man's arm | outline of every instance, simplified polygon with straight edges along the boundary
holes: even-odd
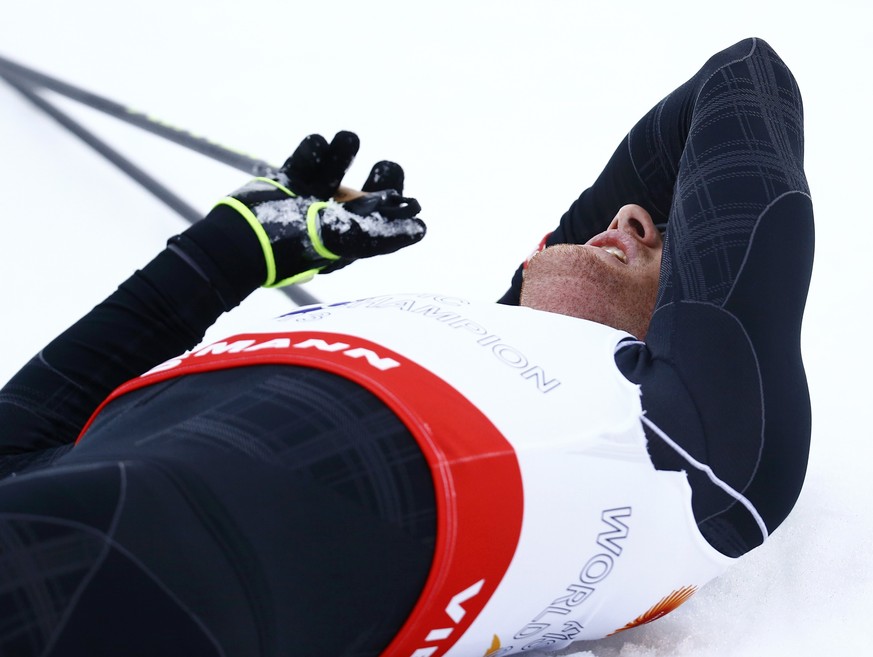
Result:
[[[800,330],[813,259],[813,213],[803,166],[803,110],[799,91],[791,71],[766,42],[749,38],[714,55],[692,77],[653,107],[628,133],[593,186],[584,191],[545,243],[584,242],[604,228],[622,204],[641,204],[657,222],[667,221],[657,304],[645,341],[619,350],[616,361],[626,376],[641,386],[646,421],[655,424],[674,444],[648,428],[649,451],[656,469],[686,471],[693,490],[693,510],[703,534],[724,553],[738,556],[752,548],[784,520],[801,491],[809,447],[810,423],[809,399],[800,350]],[[752,504],[758,518],[674,447],[712,469],[716,477]],[[520,267],[501,302],[517,305],[523,271]]]
[[[558,225],[541,243],[541,248],[558,244],[583,244],[607,228],[611,220],[622,206],[631,203],[644,207],[656,223],[666,222],[670,199],[653,195],[651,190],[643,183],[631,159],[627,138],[620,143],[604,169],[592,186],[586,189],[562,216]],[[512,278],[510,287],[498,302],[509,305],[518,305],[525,262],[517,268]]]
[[[800,346],[801,326],[812,266],[814,245],[813,210],[804,170],[803,106],[795,77],[774,50],[762,39],[747,39],[713,56],[688,82],[670,94],[639,121],[627,138],[631,159],[655,193],[670,183],[672,195],[662,261],[658,299],[645,342],[620,350],[617,360],[626,377],[641,385],[650,454],[656,469],[686,471],[693,492],[692,507],[700,529],[713,545],[736,557],[757,545],[785,519],[798,497],[804,479],[810,439],[810,405]]]
[[[635,125],[618,146],[595,182],[579,196],[561,218],[557,226],[541,244],[541,248],[561,243],[582,244],[606,229],[620,208],[628,204],[637,204],[646,209],[657,225],[666,224],[670,216],[674,190],[693,115],[698,86],[745,45],[737,44],[709,59],[694,76],[676,89]],[[524,263],[514,273],[510,287],[498,302],[518,306]]]
[[[115,387],[164,361],[195,346],[218,317],[235,306],[259,286],[295,282],[323,270],[334,270],[358,258],[388,253],[420,240],[425,226],[414,216],[419,208],[415,200],[402,198],[403,173],[399,166],[384,161],[376,165],[363,188],[365,195],[341,204],[330,200],[358,149],[357,136],[340,132],[330,145],[318,135],[306,138],[273,179],[257,179],[221,201],[203,220],[172,240],[156,258],[118,287],[117,291],[51,342],[0,390],[0,457],[14,455],[30,454],[19,463],[50,460],[51,455],[34,456],[35,452],[62,448],[72,443],[93,411]]]
[[[198,344],[207,328],[226,310],[233,308],[262,282],[264,266],[256,238],[244,223],[224,210],[207,222],[201,222],[196,232],[205,249],[197,249],[186,233],[174,240],[157,257],[122,283],[116,291],[47,345],[16,374],[0,392],[0,453],[11,454],[55,447],[70,443],[93,411],[111,390],[155,365]]]

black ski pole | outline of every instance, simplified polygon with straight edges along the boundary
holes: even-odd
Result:
[[[46,88],[120,120],[124,121],[223,163],[256,176],[269,175],[275,168],[266,161],[243,154],[195,135],[185,130],[173,127],[143,113],[106,98],[19,64],[0,56],[0,75],[6,77],[13,76],[22,81]]]
[[[0,55],[0,76],[12,76],[33,86],[44,87],[113,117],[131,124],[215,160],[255,176],[271,175],[276,170],[275,166],[263,160],[241,153],[179,128],[174,127],[158,119],[127,107],[121,104],[12,61]],[[347,201],[359,196],[362,192],[341,185],[334,197],[339,201]]]
[[[99,153],[189,222],[194,223],[202,218],[202,214],[162,184],[73,119],[36,93],[28,83],[19,79],[8,71],[3,71],[2,75],[7,82],[32,103]],[[318,303],[317,299],[300,287],[290,287],[278,288],[299,306]]]
[[[87,144],[187,220],[192,223],[203,217],[199,212],[144,171],[59,109],[43,98],[25,83],[21,82],[13,76],[4,76],[5,81],[31,102]]]

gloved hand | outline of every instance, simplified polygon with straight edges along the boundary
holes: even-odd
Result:
[[[245,218],[257,236],[263,250],[267,268],[266,288],[303,282],[312,278],[316,273],[334,271],[357,259],[390,253],[422,240],[426,230],[424,223],[416,217],[421,208],[416,199],[402,197],[404,177],[402,168],[394,162],[382,161],[374,166],[360,193],[340,188],[340,183],[358,151],[359,139],[352,132],[339,132],[329,144],[320,134],[307,137],[274,175],[255,179],[217,203],[232,207]]]

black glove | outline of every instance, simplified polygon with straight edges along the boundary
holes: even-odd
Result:
[[[357,259],[390,253],[422,240],[426,230],[424,223],[416,217],[421,207],[415,199],[402,197],[403,169],[395,163],[384,161],[374,165],[360,195],[340,188],[340,183],[358,151],[359,143],[357,136],[350,132],[339,132],[329,144],[321,135],[311,135],[304,139],[292,155],[274,175],[254,179],[217,204],[231,206],[248,222],[260,241],[267,267],[266,288],[302,282],[311,279],[316,273],[334,271]]]

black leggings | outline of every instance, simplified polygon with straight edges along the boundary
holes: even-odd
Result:
[[[369,392],[345,380],[320,371],[282,366],[259,366],[184,377],[126,395],[108,406],[76,448],[56,459],[53,467],[3,481],[0,492],[0,655],[292,655],[378,655],[407,617],[425,582],[432,558],[436,524],[433,485],[426,462],[402,423]]]

